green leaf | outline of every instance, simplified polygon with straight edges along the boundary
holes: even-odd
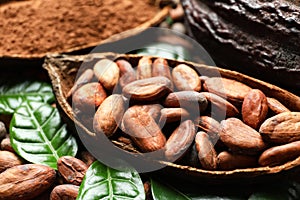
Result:
[[[46,103],[29,101],[25,101],[20,107],[16,109],[10,124],[10,137],[12,146],[17,153],[26,160],[35,163],[43,164],[51,167],[57,170],[57,160],[62,156],[68,155],[75,156],[78,148],[75,138],[67,131],[66,126],[62,121],[57,109]]]
[[[158,182],[152,179],[151,180],[151,187],[152,195],[154,200],[170,200],[168,199],[177,200],[189,200],[191,199],[179,191],[172,187]]]
[[[96,161],[89,167],[81,184],[78,195],[77,200],[97,200],[101,199],[110,200],[126,199],[127,200],[145,200],[145,194],[143,184],[137,171],[133,169],[127,169],[123,171],[119,171],[108,167],[104,165],[98,161]]]
[[[26,81],[25,82],[19,83],[9,84],[5,84],[0,87],[0,114],[13,114],[16,109],[26,100],[37,101],[41,102],[50,103],[54,102],[54,95],[50,84],[47,83],[34,81],[35,82]]]

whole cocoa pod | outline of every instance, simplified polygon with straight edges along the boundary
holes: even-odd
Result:
[[[51,187],[55,180],[56,174],[55,170],[47,166],[36,164],[26,164],[24,165],[20,165],[12,167],[1,173],[0,180],[0,200],[13,200],[17,199],[28,200],[33,198],[37,196],[45,191],[50,187]]]

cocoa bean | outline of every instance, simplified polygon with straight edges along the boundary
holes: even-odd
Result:
[[[167,59],[162,58],[158,58],[154,60],[152,67],[152,75],[153,77],[158,76],[163,76],[167,78],[171,81],[172,81],[172,77],[171,75],[170,68],[167,61],[165,60]]]
[[[188,149],[191,145],[194,140],[196,133],[195,127],[194,123],[190,120],[186,120],[179,125],[171,135],[167,141],[165,147],[165,155],[166,159],[170,161],[174,161],[182,157],[183,155]]]
[[[150,57],[146,56],[145,56],[141,58],[138,63],[137,70],[137,79],[147,79],[151,77],[152,77],[152,61]]]
[[[197,118],[196,123],[198,127],[199,127],[206,132],[209,136],[213,144],[214,144],[218,141],[219,137],[219,133],[221,130],[221,126],[219,122],[212,118],[208,116],[201,116]]]
[[[79,192],[79,186],[74,185],[70,184],[62,184],[64,185],[59,185],[55,187],[52,191],[50,195],[50,200],[76,200],[77,197]]]
[[[4,138],[1,142],[1,150],[8,151],[14,153],[15,153],[15,152],[11,145],[10,138]]]
[[[102,59],[95,64],[93,69],[95,75],[99,81],[103,86],[105,88],[108,90],[112,90],[115,87],[119,80],[119,76],[120,72],[119,68],[116,63],[108,59]]]
[[[11,167],[23,164],[23,160],[14,153],[7,151],[0,151],[0,173]]]
[[[189,90],[197,91],[197,92],[201,90],[201,80],[200,82],[199,76],[195,70],[188,66],[184,64],[180,64],[174,68],[172,72],[172,76],[174,84],[178,90],[183,91],[191,91]]]
[[[92,69],[86,69],[79,77],[75,82],[73,86],[70,90],[67,95],[67,97],[69,97],[79,88],[83,85],[88,83],[91,82],[94,76],[94,73]]]
[[[164,108],[159,112],[161,113],[160,115],[159,124],[174,122],[178,121],[182,121],[190,117],[188,111],[182,108]]]
[[[5,137],[7,133],[7,131],[5,125],[1,120],[0,123],[0,142],[4,137],[5,139]]]
[[[272,117],[264,121],[262,125],[260,127],[259,131],[265,140],[269,142],[274,143],[282,144],[292,142],[298,140],[300,140],[300,125],[299,127],[300,119],[300,112],[286,112],[279,114]]]
[[[39,195],[51,187],[55,180],[56,174],[55,170],[47,166],[42,165],[38,164],[26,164],[24,165],[20,165],[12,167],[8,169],[1,173],[0,180],[0,200],[13,200],[17,199],[28,200],[33,198]]]
[[[74,157],[68,156],[64,156],[60,158],[59,158],[57,162],[58,171],[63,178],[65,183],[67,183],[75,185],[80,185],[82,181],[86,171],[88,168],[88,166],[82,161]]]
[[[120,60],[116,61],[116,63],[118,65],[120,72],[120,74],[119,83],[121,87],[122,88],[129,83],[130,83],[136,80],[136,74],[132,66],[128,61],[124,60]]]
[[[122,96],[117,94],[113,94],[106,98],[96,111],[93,122],[94,131],[99,134],[104,134],[109,137],[113,135],[116,131],[121,122],[123,114],[125,110],[125,104]]]
[[[230,170],[247,168],[256,167],[258,164],[258,160],[256,156],[251,156],[238,154],[234,154],[230,152],[226,151],[222,151],[224,152],[219,153],[217,157],[218,161],[218,168],[222,170]]]
[[[96,158],[87,151],[82,151],[80,154],[80,159],[89,167],[95,160],[96,162]]]
[[[268,111],[268,106],[266,97],[263,92],[257,89],[252,89],[245,97],[242,106],[242,116],[244,123],[255,129],[258,129],[261,124],[265,119],[267,115]]]
[[[275,98],[267,97],[267,101],[269,109],[273,111],[275,114],[279,114],[285,112],[289,112],[291,111],[276,99]]]

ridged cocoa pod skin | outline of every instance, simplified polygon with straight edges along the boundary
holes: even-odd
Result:
[[[218,169],[217,168],[217,154],[215,150],[213,145],[209,139],[209,137],[205,132],[201,131],[197,133],[195,139],[196,148],[198,153],[198,157],[200,161],[201,165],[203,169],[212,170]]]
[[[59,185],[55,187],[52,191],[50,195],[50,200],[76,200],[77,197],[79,192],[79,186],[74,185],[70,184],[62,184],[64,185]]]
[[[172,81],[172,78],[170,68],[166,59],[162,58],[159,58],[155,59],[152,65],[152,75],[153,77],[158,76],[163,76],[167,78],[171,81]]]
[[[261,1],[244,1],[240,0],[226,1],[218,0],[214,1],[204,0],[181,0],[186,15],[186,19],[193,35],[203,46],[209,53],[218,65],[228,66],[232,69],[263,80],[287,86],[296,90],[299,85],[300,76],[299,71],[300,55],[299,53],[300,43],[299,39],[300,35],[300,7],[298,1],[283,1],[279,0]]]
[[[122,60],[117,60],[116,63],[119,68],[120,72],[119,84],[121,87],[122,88],[129,83],[130,83],[136,80],[136,73],[132,66],[128,61],[121,59]]]
[[[262,123],[265,119],[267,115],[268,111],[268,106],[267,99],[263,92],[257,89],[252,89],[246,96],[244,99],[242,106],[242,116],[244,123],[257,130]]]
[[[258,158],[255,156],[251,156],[238,154],[234,154],[230,152],[226,151],[222,151],[224,152],[219,153],[217,157],[218,161],[218,168],[222,170],[232,170],[237,169],[250,168],[257,167],[258,165]]]
[[[23,164],[23,160],[14,153],[7,151],[0,151],[0,173],[11,167],[19,165],[21,165]]]
[[[199,92],[201,89],[201,82],[199,78],[199,76],[196,71],[187,65],[183,64],[178,64],[172,71],[172,76],[174,84],[179,91],[195,91]]]
[[[146,79],[152,77],[152,62],[151,57],[147,56],[145,56],[141,58],[138,63],[137,70],[137,78],[138,80],[142,79]]]
[[[75,107],[82,111],[89,110],[93,110],[101,104],[107,96],[106,92],[100,83],[94,82],[92,82],[84,85],[75,91],[72,98],[72,102],[74,106]]]
[[[235,105],[241,105],[245,97],[251,89],[250,87],[238,81],[233,80],[231,79],[216,77],[210,77],[212,78],[208,78],[205,80],[203,85],[204,91],[212,93],[227,99],[227,100]]]
[[[67,183],[79,186],[81,183],[86,172],[88,168],[88,166],[82,161],[74,157],[68,156],[62,156],[64,157],[59,158],[57,162],[58,171],[63,178],[65,183]]]
[[[291,111],[276,99],[275,98],[267,97],[267,101],[269,109],[273,111],[275,114],[279,114],[285,112],[289,112]]]
[[[128,84],[123,88],[123,95],[131,100],[140,101],[152,101],[157,100],[169,93],[171,92],[172,83],[168,78],[160,76],[161,77],[154,77],[135,81]]]
[[[272,147],[264,151],[259,158],[259,164],[262,166],[274,166],[281,165],[289,161],[291,161],[295,159],[300,156],[300,141],[296,141],[286,144]]]
[[[95,64],[93,68],[94,72],[95,75],[103,87],[107,89],[108,90],[112,90],[117,84],[119,80],[120,72],[119,68],[116,63],[108,59],[102,59]]]
[[[156,151],[161,149],[165,146],[166,140],[166,139],[160,128],[150,114],[144,111],[130,107],[124,114],[123,118],[123,122],[126,132],[131,138],[135,144],[136,145],[144,152],[149,152]]]
[[[181,107],[186,109],[189,111],[198,111],[203,112],[207,107],[208,102],[204,95],[203,95],[200,93],[193,91],[182,91],[178,92],[175,92],[168,94],[163,103],[166,107]]]
[[[86,69],[78,78],[75,82],[73,86],[70,90],[67,95],[67,97],[70,97],[77,89],[83,85],[88,83],[91,82],[94,76],[94,73],[92,69]]]
[[[194,123],[190,120],[185,120],[187,121],[184,121],[176,128],[168,139],[165,146],[165,156],[168,161],[174,161],[182,157],[184,154],[189,148],[194,140],[196,133],[196,131]]]
[[[285,112],[280,114],[279,114],[265,120],[263,124],[260,127],[259,131],[264,139],[265,140],[272,143],[281,144],[289,143],[295,141],[300,140],[300,125],[299,127],[300,119],[300,112]]]
[[[1,173],[0,180],[0,200],[13,200],[17,199],[28,200],[38,196],[51,187],[55,180],[56,174],[55,170],[47,166],[42,165],[38,164],[26,164],[24,165],[20,165],[12,167]]]
[[[255,130],[249,126],[244,123],[240,120],[236,118],[229,118],[221,121],[221,125],[222,129],[220,133],[220,138],[223,143],[234,152],[243,154],[248,155],[255,155],[264,150],[267,146],[263,140],[261,135]]]
[[[93,124],[94,131],[98,134],[103,134],[103,133],[108,137],[112,136],[115,133],[121,122],[123,114],[125,111],[125,104],[122,96],[118,94],[112,94],[104,100],[97,110],[94,117]]]
[[[225,113],[226,117],[235,117],[239,115],[239,110],[232,104],[225,99],[215,94],[208,92],[199,92],[204,95],[208,101],[212,104],[212,112],[216,112],[216,114],[220,114],[219,113],[224,115]]]

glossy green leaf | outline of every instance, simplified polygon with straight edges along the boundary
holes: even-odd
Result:
[[[78,148],[75,138],[67,131],[66,126],[62,121],[57,109],[46,103],[29,101],[25,101],[20,107],[16,109],[10,124],[10,137],[12,146],[17,153],[26,160],[35,163],[44,164],[55,169],[57,168],[57,160],[62,156],[68,155],[75,156]]]
[[[23,102],[27,100],[43,102],[47,103],[51,103],[54,102],[54,95],[50,84],[42,82],[40,82],[34,81],[36,82],[25,81],[25,82],[14,84],[5,84],[0,87],[0,114],[12,114],[22,103]]]
[[[170,186],[168,186],[152,179],[151,180],[151,187],[152,195],[154,200],[170,200],[168,199],[177,200],[189,200],[191,199],[179,191],[174,188]]]
[[[121,199],[132,200],[145,200],[145,194],[143,184],[137,171],[133,169],[128,169],[121,171],[116,170],[108,167],[104,165],[98,161],[96,161],[91,165],[87,171],[79,190],[77,200],[97,200],[101,199],[110,200],[117,200]]]

